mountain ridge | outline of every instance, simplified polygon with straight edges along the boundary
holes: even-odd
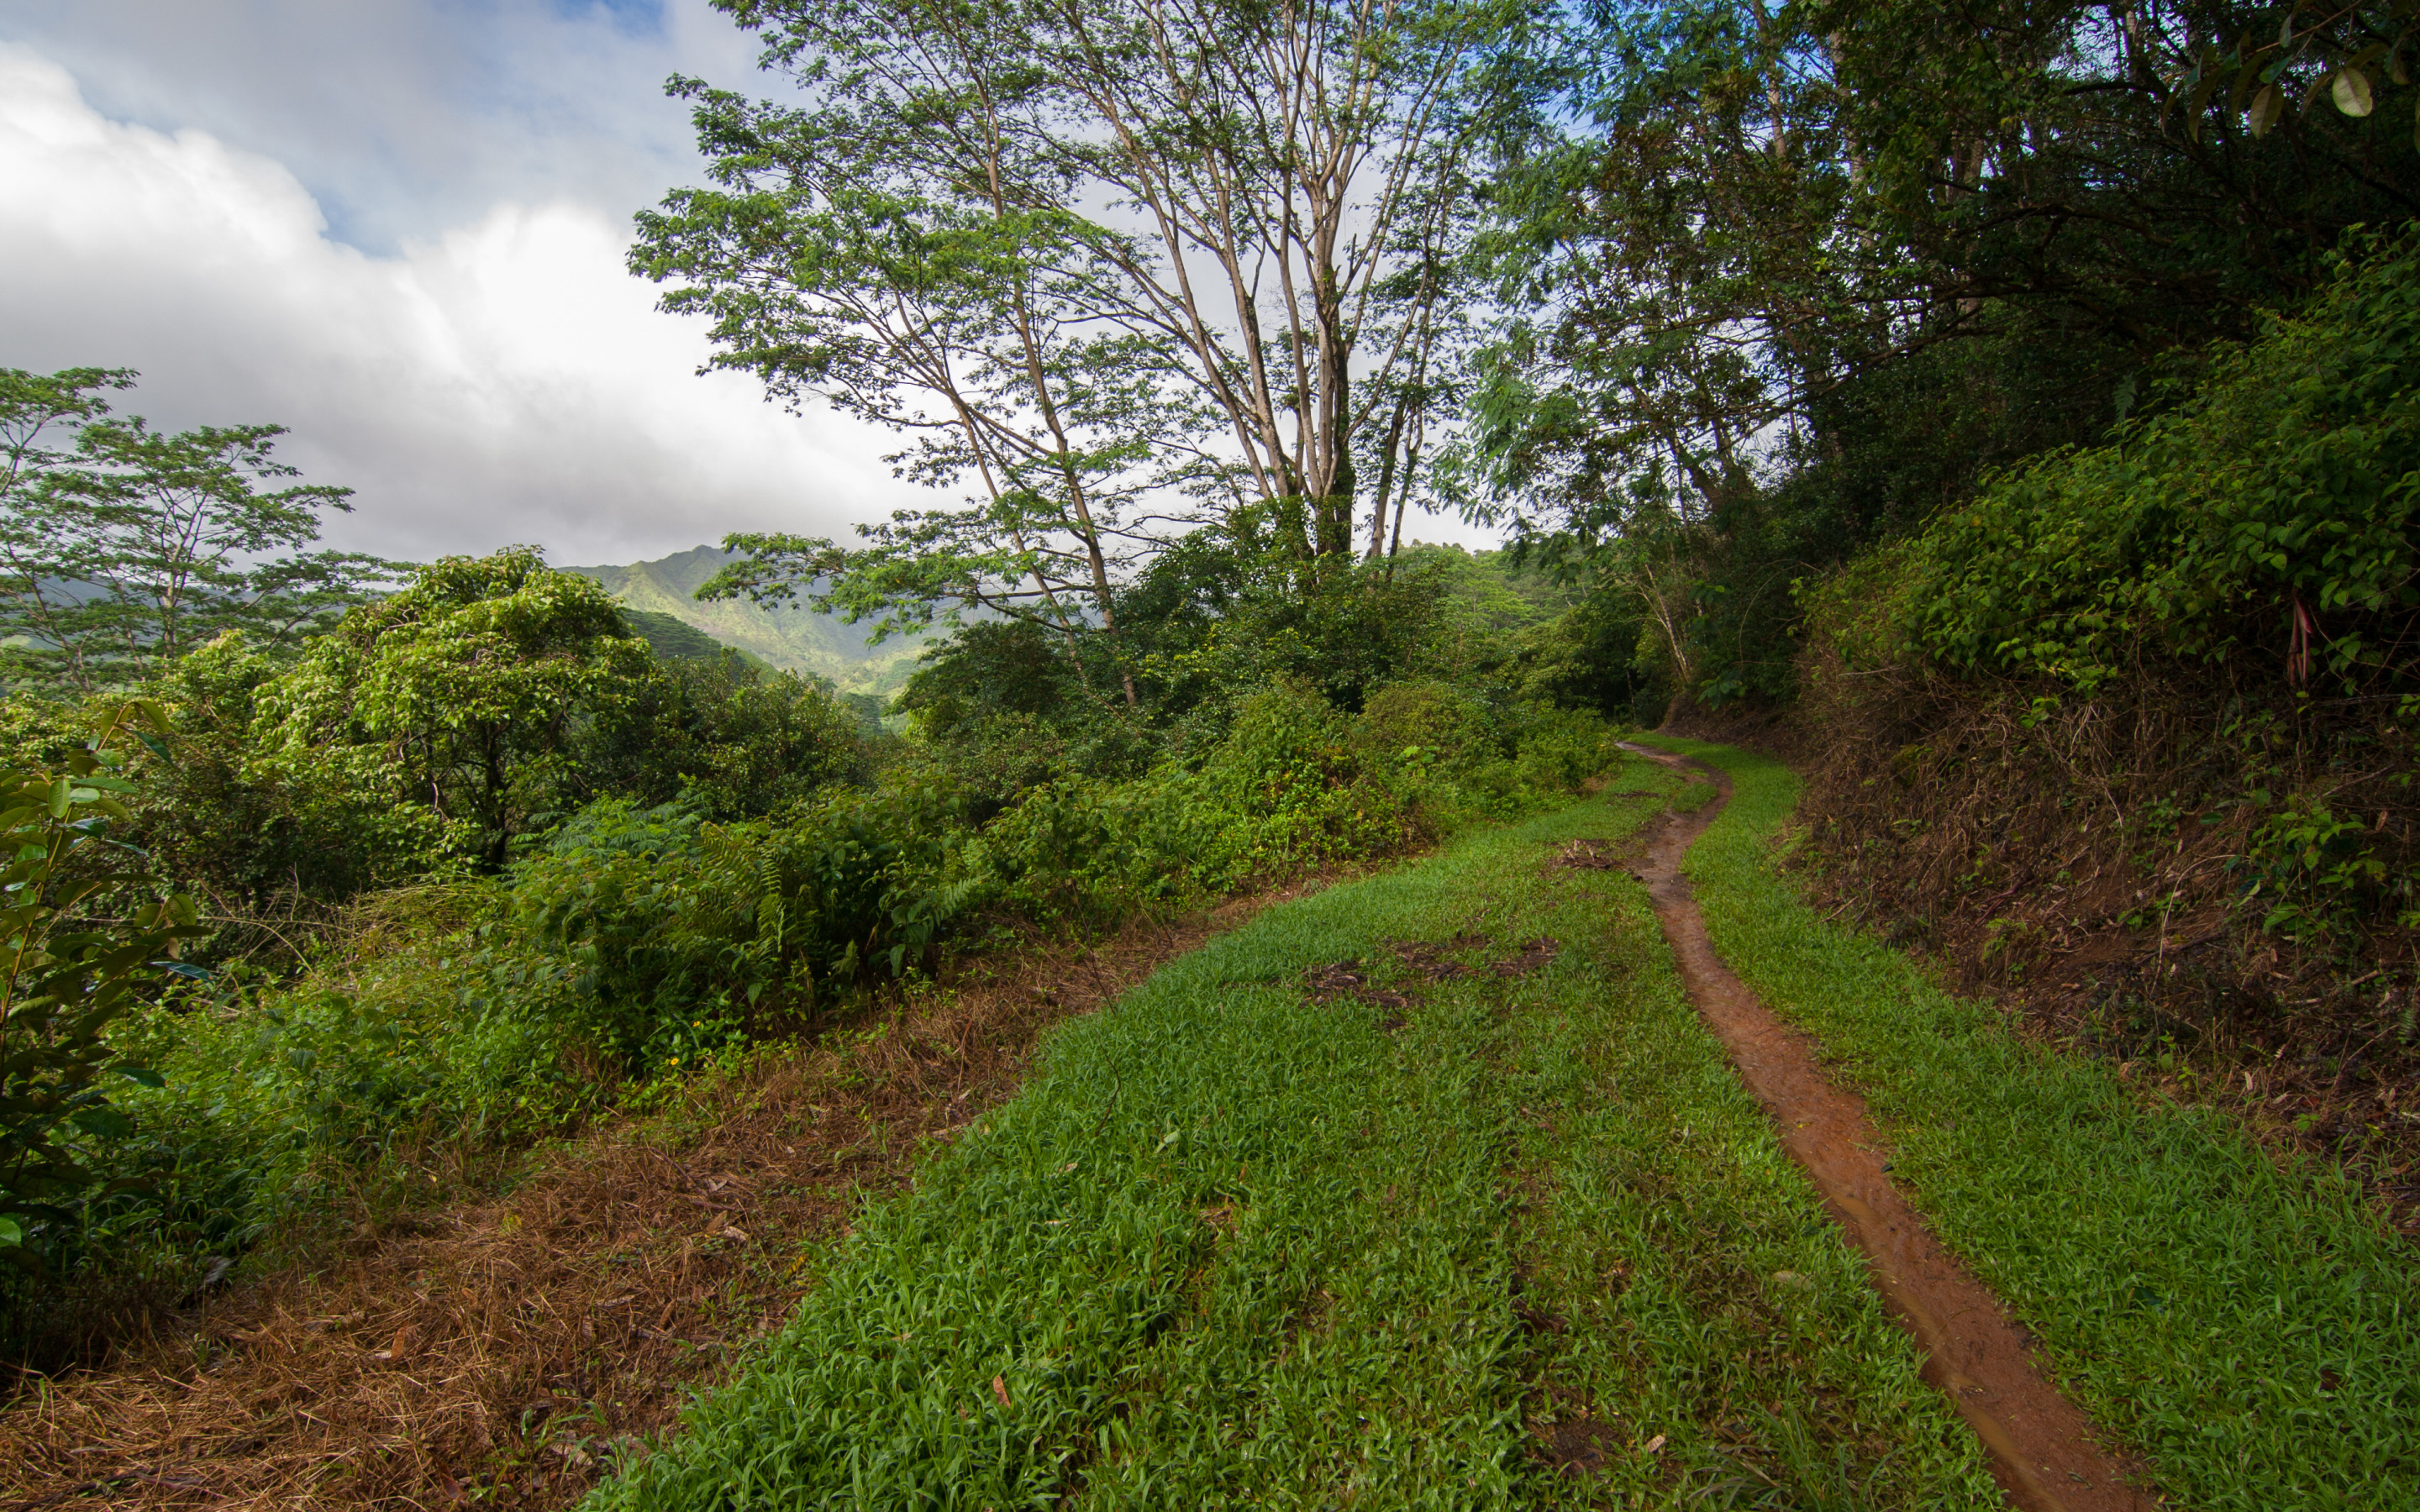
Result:
[[[597,581],[629,611],[668,616],[777,668],[825,678],[842,691],[888,695],[903,686],[928,642],[925,637],[893,635],[878,645],[869,644],[865,631],[835,615],[815,611],[803,600],[814,585],[807,585],[797,601],[767,606],[744,600],[700,601],[694,591],[737,555],[717,547],[703,545],[667,557],[623,565],[569,565],[560,569]]]

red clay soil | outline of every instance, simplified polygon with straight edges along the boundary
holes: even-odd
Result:
[[[1693,814],[1677,814],[1652,840],[1640,870],[1689,995],[1728,1046],[1745,1084],[1776,1120],[1786,1150],[1808,1172],[1848,1239],[1869,1257],[1869,1277],[1924,1353],[1923,1378],[1948,1396],[1987,1451],[1993,1473],[2013,1503],[2038,1512],[2133,1512],[2160,1505],[2157,1496],[2134,1487],[2131,1466],[2099,1445],[2091,1421],[2053,1386],[2026,1335],[1992,1291],[1967,1273],[1931,1233],[1885,1174],[1885,1149],[1859,1099],[1829,1084],[1819,1070],[1811,1042],[1774,1016],[1715,954],[1681,867],[1683,855],[1731,796],[1728,777],[1694,763],[1631,746],[1633,750],[1676,768],[1695,768],[1714,781],[1720,797]]]

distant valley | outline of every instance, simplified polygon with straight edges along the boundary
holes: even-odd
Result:
[[[635,615],[665,616],[774,667],[828,679],[842,692],[888,696],[903,686],[928,642],[923,637],[892,637],[878,646],[866,643],[868,626],[848,625],[835,615],[814,612],[803,599],[767,608],[742,600],[704,603],[692,595],[732,555],[713,546],[702,546],[663,559],[623,566],[571,566],[562,569],[598,581]]]

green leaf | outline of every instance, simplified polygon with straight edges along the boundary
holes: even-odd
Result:
[[[105,1106],[94,1106],[82,1109],[73,1115],[71,1120],[77,1127],[95,1137],[110,1139],[121,1139],[132,1134],[135,1128],[132,1120],[115,1109]]]
[[[2332,85],[2332,95],[2338,111],[2349,116],[2365,117],[2372,113],[2374,101],[2369,82],[2365,74],[2357,69],[2348,68],[2337,71]]]
[[[163,1076],[156,1071],[137,1066],[120,1065],[114,1068],[118,1074],[146,1087],[155,1089],[163,1089],[166,1084]]]
[[[25,1232],[19,1221],[14,1217],[0,1215],[0,1246],[22,1246]]]
[[[2200,139],[2202,123],[2210,100],[2224,76],[2214,69],[2206,69],[2191,94],[2186,108],[2188,135],[2197,143]]]
[[[2257,138],[2264,137],[2276,124],[2283,112],[2285,99],[2275,84],[2270,84],[2263,86],[2253,98],[2247,111],[2248,123],[2253,135]]]

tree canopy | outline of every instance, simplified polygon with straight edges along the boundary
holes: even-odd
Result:
[[[817,0],[727,0],[721,8],[766,38],[763,65],[796,85],[803,103],[757,100],[685,78],[713,187],[679,191],[642,220],[633,268],[672,287],[665,307],[710,315],[720,365],[752,371],[787,403],[816,397],[905,435],[901,473],[967,500],[866,527],[861,548],[778,534],[732,537],[749,557],[721,579],[721,592],[781,594],[825,575],[829,603],[895,625],[977,607],[1048,624],[1069,640],[1084,621],[1116,633],[1116,585],[1179,533],[1240,511],[1260,510],[1299,560],[1355,550],[1366,472],[1378,478],[1370,539],[1415,479],[1452,387],[1442,347],[1457,320],[1480,150],[1499,97],[1475,86],[1484,61],[1522,37],[1538,8],[1518,0],[1117,6],[1092,0],[889,0],[873,8]]]
[[[19,686],[63,687],[88,693],[138,682],[223,632],[240,629],[259,648],[288,653],[394,575],[394,565],[360,553],[302,549],[318,538],[322,510],[349,511],[349,488],[310,484],[264,486],[298,474],[272,455],[283,426],[255,424],[163,434],[140,417],[113,418],[105,393],[131,387],[136,375],[125,370],[72,369],[47,376],[0,369],[0,677]]]
[[[265,755],[304,781],[382,799],[395,825],[436,825],[444,844],[492,869],[504,865],[517,838],[551,821],[568,795],[565,779],[570,746],[585,722],[610,717],[645,687],[650,663],[645,642],[631,634],[614,601],[592,579],[549,569],[535,549],[520,547],[481,559],[447,558],[419,571],[408,588],[349,613],[334,630],[312,642],[292,672],[258,696],[257,726]]]
[[[1504,311],[1475,378],[1471,442],[1456,460],[1463,502],[1537,548],[1588,561],[1650,609],[1685,682],[1760,661],[1741,688],[1784,677],[1790,581],[1969,493],[1981,473],[2054,446],[2096,441],[2112,424],[2176,391],[2213,338],[2243,339],[2321,286],[2326,256],[2355,225],[2400,223],[2420,208],[2409,0],[2316,8],[2213,3],[1866,5],[1683,1],[1584,7],[1543,66],[1561,108],[1542,113],[1552,138],[1506,170],[1490,245]]]

